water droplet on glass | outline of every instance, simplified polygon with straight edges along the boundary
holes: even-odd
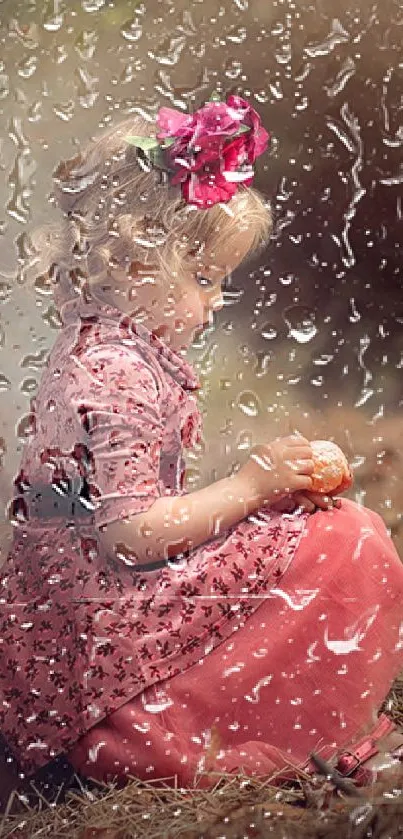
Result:
[[[83,30],[78,36],[75,42],[74,46],[82,60],[90,60],[94,55],[98,39],[98,36],[96,32],[92,30]]]
[[[25,79],[32,77],[36,70],[38,65],[38,56],[31,54],[22,59],[17,66],[17,71],[18,75]]]
[[[38,294],[47,296],[52,295],[53,291],[53,285],[47,273],[36,278],[34,283],[34,287]]]
[[[53,107],[54,112],[61,120],[66,122],[71,120],[74,115],[75,104],[73,100],[68,101],[63,103],[55,103]]]
[[[102,9],[105,4],[105,0],[81,0],[82,9],[87,13],[91,13],[96,12]]]
[[[42,317],[45,322],[50,328],[59,330],[62,326],[62,322],[58,311],[54,305],[52,304],[44,313]]]
[[[166,710],[174,704],[172,699],[166,696],[162,696],[162,691],[159,692],[160,699],[159,697],[156,701],[149,700],[144,692],[141,696],[141,700],[143,708],[149,713],[157,714],[161,713]]]
[[[277,330],[272,324],[268,323],[266,323],[261,329],[261,336],[266,339],[268,340],[272,340],[276,338],[277,336]]]
[[[29,395],[36,391],[38,386],[38,383],[36,379],[32,377],[24,379],[20,386],[21,392],[25,395]]]
[[[200,469],[193,467],[188,467],[186,470],[186,484],[189,489],[193,490],[200,484],[201,478],[201,474]]]
[[[42,350],[35,354],[28,354],[24,356],[21,362],[21,367],[37,370],[45,366],[47,362],[48,356],[48,350]]]
[[[137,16],[134,17],[134,18],[126,22],[122,27],[120,31],[122,35],[126,40],[130,42],[134,42],[138,41],[141,37],[143,32],[142,27]]]
[[[260,402],[256,394],[251,391],[244,391],[239,394],[237,401],[237,405],[244,414],[251,417],[253,416],[257,416],[260,410]]]
[[[248,10],[249,4],[249,0],[233,0],[234,3],[240,11],[244,12]]]
[[[237,450],[247,450],[251,449],[253,444],[251,432],[243,431],[238,435],[237,446]]]
[[[253,703],[258,703],[260,700],[260,691],[271,683],[273,677],[271,673],[269,675],[262,677],[252,688],[250,694],[244,696],[246,701]]]
[[[3,72],[4,66],[2,62],[0,64],[0,100],[5,99],[8,95],[10,91],[9,82],[9,78],[7,74]]]
[[[238,79],[242,72],[242,63],[235,59],[228,59],[225,63],[224,70],[226,77],[232,80]]]
[[[47,31],[54,32],[59,30],[63,24],[63,15],[59,12],[58,8],[58,4],[54,0],[50,0],[45,9],[44,19],[43,22],[43,26]]]
[[[16,429],[16,434],[19,439],[26,439],[33,435],[35,430],[35,423],[33,415],[31,413],[22,417],[17,424]]]
[[[308,57],[314,58],[327,55],[334,49],[336,45],[347,42],[349,39],[349,33],[344,29],[339,20],[336,17],[332,22],[330,32],[324,40],[318,43],[309,45],[303,50]]]
[[[350,302],[351,314],[349,315],[349,319],[352,323],[356,323],[360,320],[361,316],[358,310],[357,311],[356,303],[354,299],[355,298],[350,298]]]
[[[270,364],[273,359],[272,353],[257,352],[257,362],[255,368],[255,375],[259,378],[267,374]]]
[[[238,44],[242,44],[246,40],[247,36],[247,29],[243,26],[238,27],[234,27],[229,30],[226,35],[227,41]]]
[[[220,378],[219,383],[219,388],[224,391],[229,389],[231,387],[232,383],[231,379],[225,378]]]
[[[317,366],[325,366],[332,362],[334,360],[334,356],[331,354],[326,354],[324,353],[317,357],[312,359],[313,363]]]
[[[42,117],[42,110],[43,104],[41,100],[35,100],[32,104],[28,109],[27,115],[29,122],[34,123],[39,122]]]
[[[99,80],[98,77],[92,76],[85,67],[78,67],[75,73],[77,81],[76,89],[77,88],[78,101],[83,108],[91,108],[96,101],[99,95],[99,91],[97,85]]]
[[[295,611],[301,611],[312,602],[319,592],[319,589],[309,590],[298,589],[294,591],[292,595],[280,588],[270,590],[270,595],[274,597],[279,597],[284,600],[291,609]]]
[[[289,336],[293,338],[299,343],[306,343],[310,341],[314,338],[318,331],[314,321],[314,315],[311,310],[303,306],[295,305],[284,310],[283,317],[285,322],[289,328]]]
[[[11,386],[11,382],[10,381],[4,374],[0,373],[0,392],[2,392],[10,390]]]
[[[374,622],[379,611],[380,606],[376,606],[367,609],[361,617],[349,627],[344,628],[344,638],[329,638],[329,628],[326,627],[324,633],[324,642],[327,648],[336,655],[346,655],[358,650],[364,649],[360,645],[365,638],[369,630]]]

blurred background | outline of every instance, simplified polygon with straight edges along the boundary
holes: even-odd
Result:
[[[403,433],[402,429],[403,305],[402,281],[403,107],[403,8],[397,0],[359,0],[192,0],[68,0],[3,0],[0,4],[0,190],[0,286],[1,512],[8,500],[23,441],[29,431],[27,412],[59,323],[45,284],[27,284],[23,267],[30,254],[30,231],[54,217],[49,201],[52,171],[60,159],[73,156],[82,143],[101,129],[135,112],[155,115],[161,104],[188,111],[197,108],[216,90],[224,95],[234,91],[249,99],[273,137],[270,152],[258,161],[256,184],[272,202],[276,227],[269,247],[232,277],[233,289],[213,331],[190,351],[201,380],[200,402],[205,421],[204,442],[188,457],[187,484],[191,490],[235,470],[256,442],[297,429],[311,437],[335,439],[344,448],[356,475],[351,497],[377,510],[384,518],[403,557]]]

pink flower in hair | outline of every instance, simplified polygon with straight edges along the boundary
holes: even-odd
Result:
[[[240,184],[247,186],[251,185],[254,175],[253,163],[268,148],[269,134],[262,126],[259,115],[243,98],[230,94],[226,102],[214,101],[208,102],[193,114],[185,114],[170,108],[160,108],[157,117],[157,142],[163,150],[168,169],[171,173],[171,184],[181,184],[182,195],[187,202],[206,209],[218,202],[228,202],[236,192]],[[126,138],[135,145],[138,138]],[[152,142],[146,147],[153,152]],[[145,149],[144,141],[139,146]]]

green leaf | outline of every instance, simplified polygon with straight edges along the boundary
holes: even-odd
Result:
[[[164,153],[164,148],[160,146],[157,148],[150,150],[149,155],[148,155],[153,165],[162,170],[168,172],[175,172],[175,166],[171,165],[167,157]]]
[[[146,152],[159,146],[158,140],[156,138],[138,137],[129,135],[125,138],[128,143],[137,147]]]
[[[241,125],[234,136],[238,136],[244,133],[246,133],[250,131],[251,129],[249,126]]]

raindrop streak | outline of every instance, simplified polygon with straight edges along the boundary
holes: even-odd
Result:
[[[105,741],[100,740],[97,744],[93,746],[88,749],[88,755],[89,761],[94,763],[96,762],[98,758],[99,752],[102,748],[103,747],[107,745],[106,741]]]
[[[343,214],[344,222],[344,227],[341,234],[341,240],[335,235],[332,237],[341,249],[344,245],[344,252],[342,252],[342,260],[345,266],[350,268],[355,265],[356,259],[349,238],[349,233],[352,221],[356,214],[358,204],[366,193],[366,189],[361,184],[359,177],[363,164],[363,144],[358,120],[349,110],[348,104],[344,103],[341,109],[341,115],[350,134],[339,128],[332,121],[328,120],[328,127],[334,130],[338,137],[346,146],[351,153],[355,153],[355,159],[351,171],[351,179],[353,190],[353,194],[347,209]]]
[[[362,616],[350,627],[345,630],[343,639],[329,639],[329,630],[327,626],[324,633],[324,643],[327,648],[336,655],[345,655],[355,651],[359,651],[363,648],[359,646],[374,622],[379,611],[380,606],[376,606],[372,611],[369,610]]]
[[[253,703],[258,703],[260,699],[260,692],[261,688],[269,685],[272,680],[273,676],[272,674],[265,677],[262,677],[251,690],[251,694],[245,696],[246,701]]]
[[[328,55],[338,45],[347,42],[349,39],[349,34],[343,27],[337,18],[332,21],[331,30],[330,32],[324,41],[318,44],[312,44],[307,46],[304,50],[306,55],[312,58]]]
[[[350,57],[348,57],[343,64],[342,68],[337,74],[335,81],[332,84],[324,85],[329,97],[336,97],[345,87],[350,78],[354,75],[356,68],[354,60]]]
[[[356,304],[354,298],[350,298],[351,313],[349,317],[350,322],[354,323],[358,322],[361,318],[361,316],[356,307]]]
[[[319,589],[311,590],[296,590],[295,594],[291,597],[289,593],[279,588],[270,590],[270,595],[283,598],[290,608],[295,611],[301,611],[312,602],[319,592]]]

